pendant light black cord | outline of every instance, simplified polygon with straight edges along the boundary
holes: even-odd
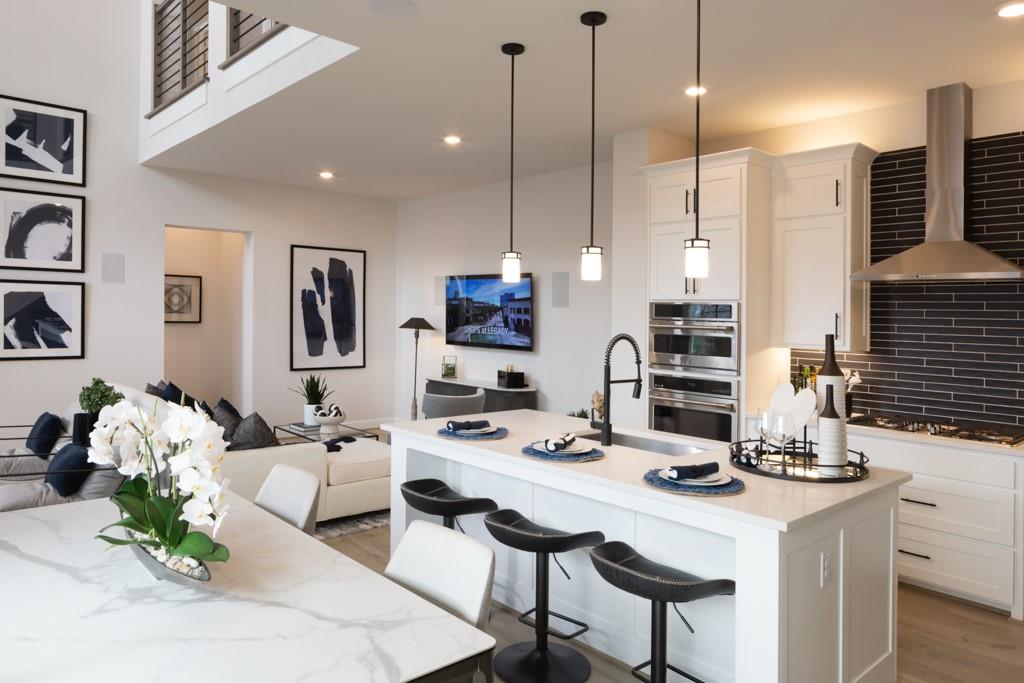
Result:
[[[590,180],[590,239],[589,246],[594,247],[594,219],[595,211],[594,207],[595,187],[595,163],[596,109],[596,24],[592,27],[592,71],[591,84],[592,88],[591,107],[591,157]]]
[[[700,112],[702,95],[701,90],[702,86],[701,75],[701,0],[697,0],[697,31],[696,46],[697,50],[696,65],[696,85],[697,89],[696,104],[696,141],[694,205],[695,239],[699,239],[699,193],[700,171]]]
[[[514,209],[514,142],[515,138],[514,133],[515,126],[514,122],[515,102],[515,54],[511,54],[510,107],[510,189],[509,198],[510,202],[509,215],[509,231],[510,235],[509,252],[514,251]]]

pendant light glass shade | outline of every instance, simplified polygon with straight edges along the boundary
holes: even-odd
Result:
[[[585,246],[581,248],[581,279],[585,281],[600,281],[602,278],[602,257],[603,251],[601,247],[597,246]]]
[[[709,240],[701,238],[691,238],[684,241],[684,276],[688,278],[703,279],[709,277],[710,244]]]
[[[516,251],[508,251],[501,254],[502,280],[505,283],[518,283],[521,279],[521,253]]]

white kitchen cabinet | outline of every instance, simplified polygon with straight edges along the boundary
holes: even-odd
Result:
[[[653,178],[650,183],[650,223],[675,222],[694,219],[696,210],[695,187],[695,172],[680,172]],[[740,166],[701,168],[700,197],[701,220],[729,216],[739,216],[742,206],[742,170]]]
[[[875,152],[859,144],[854,144],[778,157],[773,175],[772,280],[772,337],[776,346],[806,349],[823,349],[826,334],[835,334],[837,351],[864,351],[870,347],[868,288],[866,283],[850,281],[850,275],[868,264],[868,169]]]
[[[694,220],[652,224],[650,235],[650,299],[658,300],[739,300],[741,282],[740,265],[741,227],[739,217],[719,218],[701,220],[701,236],[711,241],[711,249],[708,278],[699,280],[684,277],[684,241],[694,236]]]

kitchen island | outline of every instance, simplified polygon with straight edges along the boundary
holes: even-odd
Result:
[[[608,540],[623,540],[649,558],[707,578],[731,578],[737,583],[736,594],[679,606],[696,631],[691,635],[677,619],[670,622],[669,661],[712,683],[727,681],[757,682],[896,681],[896,579],[894,549],[899,485],[911,479],[908,474],[876,468],[865,481],[839,484],[798,483],[751,475],[730,467],[725,444],[629,430],[619,432],[708,449],[694,455],[674,456],[623,446],[604,447],[605,459],[579,464],[552,463],[521,455],[523,445],[558,433],[591,431],[585,420],[529,410],[488,413],[486,419],[509,430],[508,438],[496,441],[460,441],[438,436],[443,419],[388,424],[392,446],[392,550],[413,518],[427,518],[407,507],[398,486],[408,480],[436,476],[465,495],[491,497],[503,508],[514,508],[540,524],[572,531],[600,530]],[[649,603],[612,588],[595,573],[585,550],[559,556],[572,579],[551,572],[551,609],[591,624],[582,641],[632,666],[649,658]],[[641,479],[647,469],[717,460],[723,471],[743,479],[747,491],[735,496],[715,498],[683,496],[648,487]],[[497,555],[494,598],[518,611],[533,607],[533,557],[497,544],[484,528],[482,515],[461,518],[466,532],[493,547]]]

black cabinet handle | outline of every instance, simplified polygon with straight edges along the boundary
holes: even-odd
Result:
[[[685,213],[687,216],[690,212],[690,191],[688,188],[685,192]]]
[[[938,507],[937,504],[929,502],[902,497],[901,496],[900,500],[906,502],[914,504],[936,508]]]
[[[839,323],[840,317],[839,313],[835,313],[834,318],[834,335],[837,341],[840,337],[839,328]]]
[[[692,288],[693,290],[693,294],[697,294],[698,293],[697,286],[697,280],[695,277],[693,280],[693,284]]]
[[[684,276],[684,292],[685,294],[689,294],[689,278],[688,278]]]
[[[838,207],[840,206],[840,183],[839,179],[835,179],[835,206]]]
[[[903,554],[912,556],[928,560],[933,560],[929,555],[917,553],[909,551],[899,548],[898,552]]]

